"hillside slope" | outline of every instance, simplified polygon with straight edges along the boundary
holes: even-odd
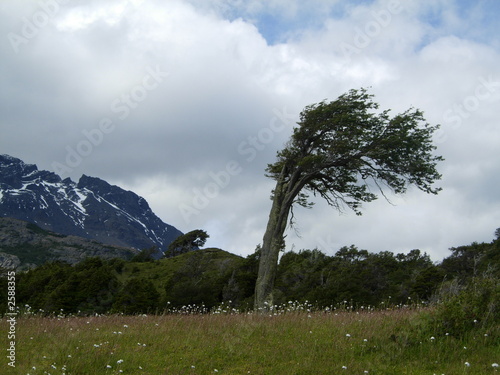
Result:
[[[72,264],[78,263],[88,257],[99,257],[105,259],[118,258],[129,259],[140,252],[135,249],[103,244],[96,241],[76,236],[59,234],[45,230],[32,223],[12,218],[0,218],[0,267],[20,270],[40,265],[50,261],[63,261]]]

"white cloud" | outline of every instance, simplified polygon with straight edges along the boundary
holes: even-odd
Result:
[[[497,109],[500,98],[499,45],[489,37],[488,8],[474,7],[472,13],[464,11],[461,3],[450,0],[432,2],[410,1],[388,1],[362,2],[347,6],[343,2],[257,1],[74,1],[61,6],[38,32],[15,50],[7,37],[2,40],[0,82],[2,88],[0,109],[2,113],[0,151],[51,170],[54,161],[65,163],[69,149],[86,140],[84,132],[99,129],[102,118],[112,119],[114,127],[68,174],[75,179],[84,174],[98,176],[143,195],[160,218],[186,232],[194,228],[207,229],[211,237],[207,245],[222,247],[239,254],[249,254],[261,240],[268,215],[272,182],[264,177],[264,170],[287,139],[302,107],[326,99],[332,100],[349,89],[370,86],[381,106],[399,112],[413,106],[423,109],[430,123],[442,123],[442,131],[436,137],[439,153],[444,154],[442,192],[435,198],[413,190],[393,207],[382,199],[367,206],[361,219],[350,213],[341,216],[322,201],[311,211],[297,210],[297,218],[302,239],[289,232],[288,243],[298,248],[318,246],[331,253],[352,243],[372,251],[385,250],[404,252],[419,247],[438,259],[447,255],[446,248],[474,241],[490,241],[499,220],[497,191],[500,160],[495,149],[500,140],[497,125]],[[212,182],[210,175],[225,169],[229,161],[236,161],[243,170],[187,223],[179,209],[180,204],[192,204],[195,193]],[[41,6],[8,0],[0,8],[0,33],[22,35],[26,19],[32,22]],[[139,91],[150,69],[168,73],[154,88]],[[128,115],[121,119],[113,103],[125,103],[133,94]],[[270,131],[280,120],[276,113],[285,114],[286,125]]]

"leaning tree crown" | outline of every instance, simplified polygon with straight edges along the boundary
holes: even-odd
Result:
[[[377,113],[379,105],[372,100],[373,96],[364,89],[350,91],[331,102],[324,101],[307,107],[300,113],[300,120],[285,148],[278,152],[276,162],[267,166],[267,176],[275,180],[276,185],[272,193],[272,206],[261,249],[258,275],[255,292],[255,309],[265,309],[273,304],[273,291],[279,253],[285,247],[284,235],[289,219],[292,223],[294,205],[311,207],[310,194],[322,197],[331,206],[338,210],[350,208],[360,215],[361,203],[376,200],[377,192],[383,195],[387,188],[398,194],[405,193],[410,184],[427,193],[437,194],[440,190],[431,185],[442,176],[436,171],[436,164],[444,158],[432,154],[436,148],[432,142],[432,135],[440,126],[427,124],[421,111],[413,108],[391,117],[388,110]],[[376,186],[375,192],[370,189],[370,184]]]

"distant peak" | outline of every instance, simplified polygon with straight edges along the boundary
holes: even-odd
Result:
[[[96,177],[86,176],[88,175],[83,174],[80,178],[78,182],[78,187],[82,188],[85,187],[89,187],[91,186],[99,188],[104,188],[108,189],[111,185],[107,182],[106,181]]]

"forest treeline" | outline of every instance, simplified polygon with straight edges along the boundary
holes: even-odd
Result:
[[[89,258],[75,266],[60,262],[48,263],[31,270],[16,274],[16,303],[18,307],[48,314],[62,312],[66,314],[121,313],[129,314],[162,312],[166,310],[189,305],[205,306],[207,310],[223,304],[240,309],[252,308],[260,252],[258,247],[255,253],[243,258],[218,249],[195,250],[170,258],[155,260],[143,254],[130,261],[121,259],[103,260],[99,258]],[[331,256],[317,250],[304,250],[297,252],[285,252],[280,259],[274,293],[275,304],[281,304],[290,301],[307,302],[319,308],[344,304],[358,308],[362,306],[380,306],[384,304],[406,304],[410,301],[434,301],[446,291],[465,287],[473,278],[484,278],[494,280],[497,290],[500,277],[500,237],[496,231],[497,238],[490,243],[475,243],[450,249],[451,254],[438,264],[434,263],[428,255],[415,249],[405,254],[395,254],[387,251],[375,253],[359,249],[355,246],[343,247]],[[0,309],[2,313],[7,311],[7,278],[0,278]]]

